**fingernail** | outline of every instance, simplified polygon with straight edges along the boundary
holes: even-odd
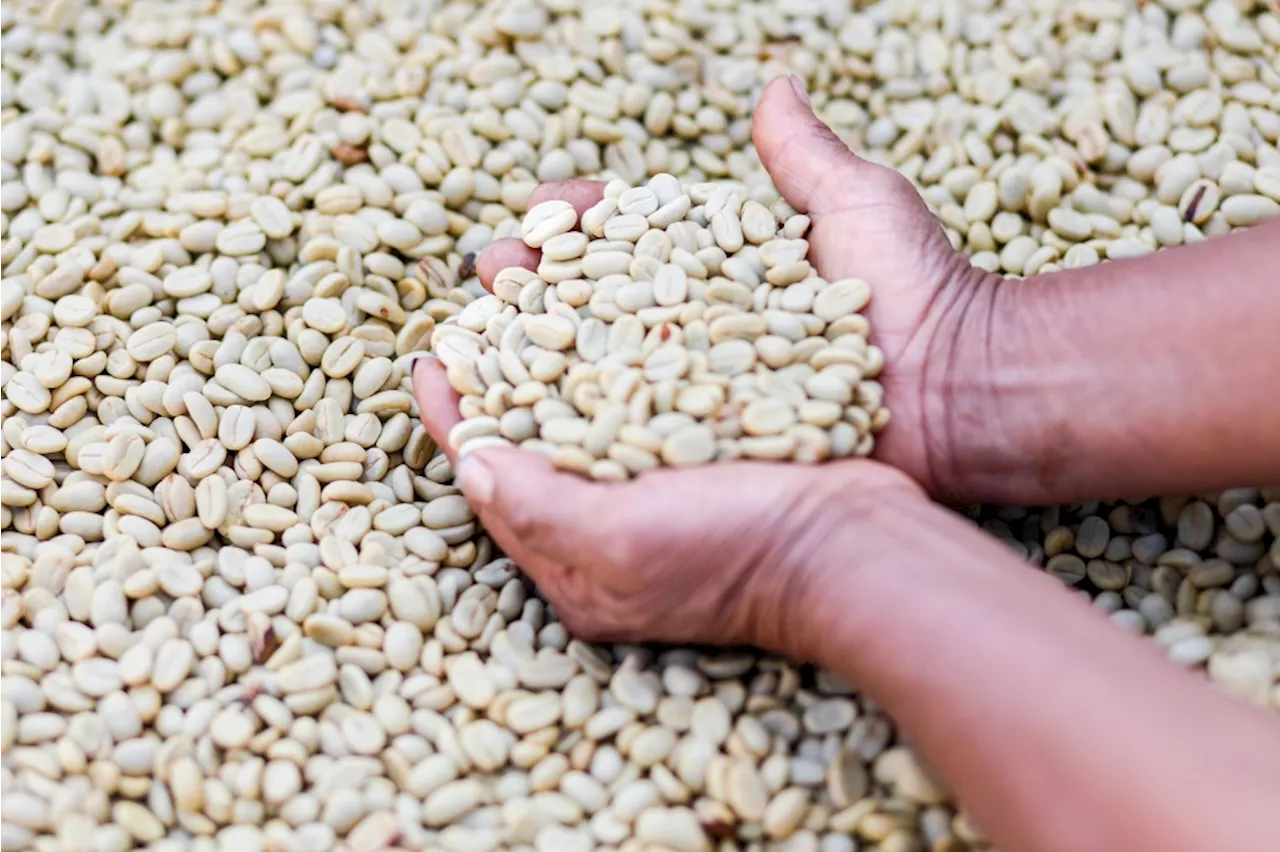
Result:
[[[412,362],[411,369],[412,373],[415,377],[421,365],[438,360],[433,354],[426,352],[417,353]]]
[[[463,493],[475,505],[486,506],[492,502],[495,485],[493,473],[489,466],[474,454],[470,454],[458,459],[456,474],[456,481]]]
[[[811,106],[810,98],[803,81],[798,75],[790,75],[789,80],[794,91],[799,100],[807,106]]]

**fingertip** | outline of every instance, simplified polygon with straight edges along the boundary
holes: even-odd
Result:
[[[808,107],[809,102],[804,82],[797,74],[783,74],[771,80],[762,93],[761,102],[770,101],[777,103],[800,103]]]
[[[556,469],[546,457],[539,453],[508,444],[501,446],[487,446],[462,455],[466,458],[473,458],[489,466],[493,469],[502,471],[503,480],[512,482],[519,490],[532,486],[535,490],[546,488],[545,477],[571,476]]]
[[[485,248],[477,260],[476,270],[483,287],[491,292],[495,278],[502,270],[513,267],[521,267],[531,270],[537,270],[541,256],[539,251],[526,245],[520,239],[506,238],[494,242]]]
[[[605,183],[601,181],[580,179],[563,180],[541,184],[531,195],[527,204],[530,208],[539,203],[550,200],[562,200],[571,202],[579,216],[602,199],[604,194]]]
[[[441,396],[445,387],[456,397],[456,393],[449,384],[444,365],[433,353],[423,352],[415,358],[412,367],[412,379],[415,395],[421,401],[433,401]]]
[[[453,462],[456,483],[472,504],[503,519],[504,525],[509,521],[508,514],[526,511],[530,493],[548,495],[552,493],[546,484],[546,474],[553,471],[548,461],[540,455],[509,445],[499,445],[499,439],[480,438],[463,445]],[[500,496],[497,482],[500,473],[502,482]]]
[[[526,245],[519,239],[507,238],[493,242],[481,253],[476,262],[476,271],[483,287],[491,292],[495,278],[504,268],[521,267],[536,271],[541,259],[541,252]],[[548,200],[563,200],[572,203],[579,217],[603,198],[605,183],[600,181],[575,179],[545,183],[538,186],[531,195],[527,204],[529,208]]]
[[[462,455],[462,459],[473,459],[498,472],[502,501],[509,508],[518,503],[546,504],[549,498],[559,510],[573,509],[568,513],[573,514],[586,507],[599,504],[604,492],[609,486],[558,468],[544,455],[508,444],[486,446]]]
[[[476,506],[484,524],[510,552],[515,549],[559,563],[570,563],[586,554],[601,553],[607,544],[596,517],[608,498],[603,485],[557,469],[544,455],[509,445],[488,444],[461,454],[454,462],[456,481],[466,497]]]
[[[433,354],[425,351],[416,354],[411,363],[410,369],[412,385],[416,396],[420,395],[423,378],[427,372],[433,369],[433,365],[438,364],[438,358]]]
[[[763,158],[766,149],[772,153],[789,127],[789,121],[794,119],[795,110],[800,109],[813,113],[807,102],[801,103],[796,93],[796,84],[792,82],[793,75],[782,75],[771,81],[764,90],[753,114],[752,127],[753,142]]]
[[[767,86],[753,116],[752,135],[758,156],[780,193],[797,210],[819,215],[837,208],[843,201],[843,191],[847,189],[852,170],[860,161],[840,138],[816,115],[809,101],[802,82],[798,77],[784,76],[775,79]]]
[[[465,497],[476,507],[482,509],[487,508],[492,504],[495,488],[495,479],[494,468],[485,457],[484,451],[461,454],[454,462],[455,481]]]

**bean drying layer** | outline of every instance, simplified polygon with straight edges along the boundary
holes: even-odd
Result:
[[[630,272],[671,184],[733,184],[745,247],[764,209],[788,241],[801,236],[750,144],[750,117],[761,87],[774,76],[798,73],[818,112],[856,150],[900,170],[918,185],[954,243],[983,268],[1017,276],[1138,255],[1245,226],[1280,211],[1280,17],[1262,2],[7,2],[0,8],[0,524],[3,850],[178,850],[719,848],[844,852],[981,849],[983,841],[881,710],[827,673],[751,653],[588,645],[569,636],[533,587],[492,547],[420,424],[407,379],[410,360],[438,329],[484,314],[474,255],[496,237],[522,236],[568,266],[580,257],[562,208],[520,221],[539,182],[589,176],[631,187],[603,238],[629,247],[627,275],[653,289],[614,293],[641,312],[680,295],[676,272]],[[1280,707],[1280,489],[1250,488],[1137,502],[1038,508],[981,507],[973,519],[1179,662],[1263,706]],[[707,220],[732,272],[733,225]],[[659,384],[681,357],[668,349],[652,364]],[[597,285],[621,259],[599,250]],[[543,321],[543,341],[564,342],[563,324]],[[691,395],[692,411],[714,406],[715,391]]]

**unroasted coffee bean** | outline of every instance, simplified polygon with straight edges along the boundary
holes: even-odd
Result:
[[[673,175],[659,174],[642,187],[610,183],[609,196],[578,218],[571,204],[547,200],[528,211],[520,230],[527,246],[545,250],[536,274],[518,268],[497,273],[494,296],[483,296],[437,328],[434,344],[455,390],[468,398],[489,397],[495,386],[483,375],[483,364],[528,364],[528,376],[545,387],[534,392],[519,376],[522,389],[542,400],[572,400],[577,412],[542,423],[536,435],[519,424],[539,418],[538,407],[519,403],[513,391],[496,414],[489,406],[463,407],[464,420],[455,427],[449,441],[457,448],[506,441],[546,454],[557,466],[607,481],[625,479],[657,462],[675,467],[749,458],[814,462],[873,450],[875,433],[889,421],[873,369],[864,354],[879,352],[866,342],[867,324],[849,322],[869,303],[870,286],[853,278],[828,283],[809,265],[781,274],[809,252],[803,239],[784,235],[786,222],[734,184],[683,186]],[[649,222],[659,190],[673,198],[690,199],[685,211],[693,215],[692,197],[705,197],[714,208],[708,225],[699,218]],[[660,442],[650,447],[613,450],[623,424],[675,423],[678,415],[683,425],[659,428]],[[717,278],[695,257],[677,265],[671,231],[694,248],[716,246],[727,278]],[[548,260],[582,256],[582,265],[572,282],[548,274]],[[814,372],[799,382],[783,376],[798,351],[811,353]],[[840,431],[859,419],[867,425],[852,443]],[[524,292],[545,292],[541,300],[524,299]],[[851,379],[840,371],[842,364],[858,370]]]
[[[1045,567],[1047,572],[1069,585],[1074,585],[1082,581],[1087,576],[1087,567],[1085,562],[1074,554],[1060,554],[1049,559]]]
[[[1200,501],[1192,501],[1179,512],[1177,524],[1178,532],[1178,543],[1192,550],[1202,550],[1207,548],[1212,541],[1215,525],[1213,513],[1207,504]]]
[[[868,158],[902,170],[973,265],[1012,277],[1087,266],[1241,228],[1280,211],[1275,14],[1265,2],[1169,11],[1129,6],[1065,18],[1054,5],[978,4],[960,26],[928,4],[842,9],[836,20],[778,4],[438,3],[259,4],[51,2],[4,4],[0,184],[0,526],[2,530],[4,849],[640,848],[969,849],[983,842],[900,741],[891,720],[829,674],[748,653],[581,643],[480,528],[453,483],[453,467],[422,427],[410,380],[413,359],[433,347],[465,391],[457,443],[523,443],[586,475],[613,482],[655,467],[756,456],[811,461],[869,451],[887,416],[865,309],[909,282],[860,279],[861,256],[838,278],[808,246],[830,228],[782,202],[751,147],[751,116],[765,81],[798,72],[832,131]],[[1037,566],[1048,562],[1122,629],[1154,633],[1171,656],[1261,706],[1280,707],[1280,488],[1273,484],[1130,503],[982,508],[974,516]],[[474,275],[490,240],[520,236],[523,216],[536,269],[503,269],[488,298]],[[579,216],[569,198],[528,208],[539,183],[581,177],[611,180],[604,199]]]
[[[1104,553],[1110,537],[1110,529],[1105,520],[1097,516],[1090,516],[1084,520],[1076,534],[1075,543],[1076,551],[1083,557],[1090,559],[1098,557]]]

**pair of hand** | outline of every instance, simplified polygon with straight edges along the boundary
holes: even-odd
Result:
[[[873,504],[953,493],[956,467],[949,457],[949,425],[936,415],[954,356],[953,334],[987,278],[954,249],[910,182],[893,170],[859,159],[813,114],[798,78],[781,78],[767,87],[754,117],[753,138],[759,157],[786,201],[811,217],[810,259],[825,278],[858,277],[870,282],[875,294],[867,310],[874,341],[886,354],[883,382],[894,420],[878,438],[876,461],[852,460],[813,466],[746,463],[650,472],[627,484],[598,484],[554,470],[541,456],[516,450],[485,449],[455,460],[459,484],[495,541],[532,576],[569,628],[582,638],[754,645],[812,659],[819,638],[795,629],[806,609],[842,566],[832,565],[827,543],[843,534]],[[439,362],[422,358],[414,369],[414,385],[424,423],[441,448],[458,417],[457,399]],[[484,251],[476,267],[486,288],[501,269],[513,266],[537,267],[539,253],[517,240],[500,240]],[[602,182],[572,181],[540,186],[529,204],[555,198],[571,201],[580,213],[602,197]]]

